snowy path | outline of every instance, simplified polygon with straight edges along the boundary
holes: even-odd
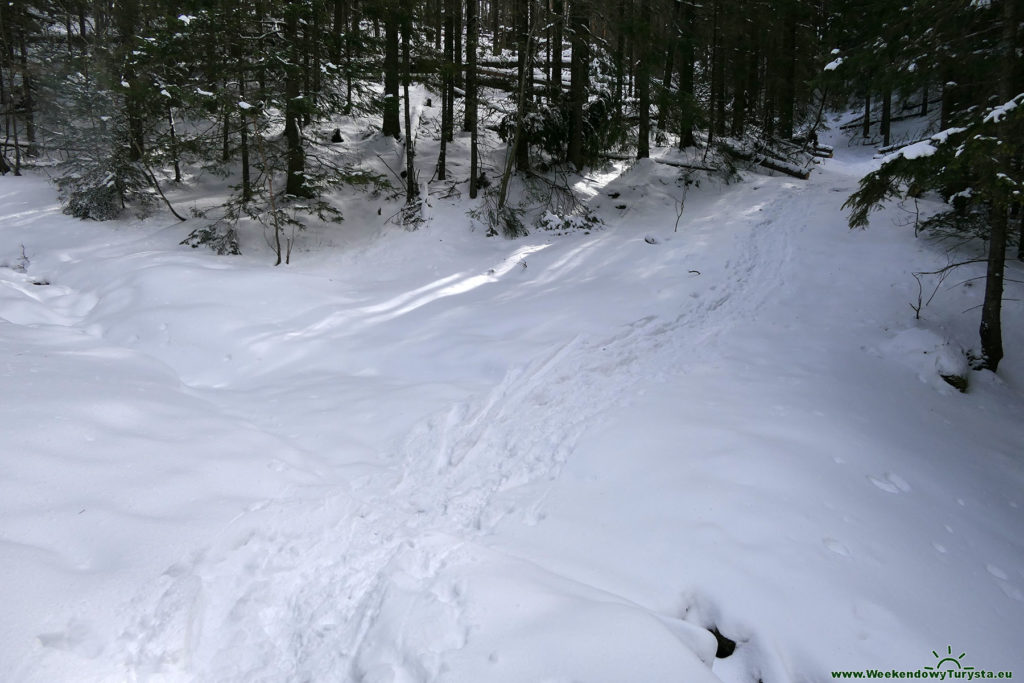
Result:
[[[754,204],[728,236],[743,248],[734,260],[724,263],[709,295],[694,294],[672,321],[646,316],[607,336],[575,334],[508,371],[498,386],[480,395],[467,397],[413,427],[382,466],[315,501],[274,503],[237,522],[229,540],[194,563],[166,572],[160,602],[124,638],[131,668],[147,672],[166,662],[188,663],[200,679],[245,680],[261,677],[299,679],[337,671],[359,681],[380,658],[379,642],[395,638],[391,621],[380,623],[397,593],[435,602],[426,611],[450,626],[437,634],[438,643],[415,642],[391,664],[409,677],[437,679],[440,651],[456,649],[466,644],[451,634],[466,630],[456,601],[431,594],[438,569],[466,544],[487,535],[499,519],[510,514],[532,523],[545,483],[555,477],[583,431],[605,412],[627,401],[637,381],[668,372],[694,349],[711,346],[732,320],[754,311],[777,284],[789,253],[784,234],[765,230],[788,200],[785,196],[765,207]],[[152,623],[152,614],[191,615]],[[265,424],[268,415],[249,415],[254,424]],[[295,404],[296,414],[311,409]],[[371,633],[378,645],[366,646]]]
[[[807,638],[832,658],[843,652],[814,603],[860,612],[835,626],[843,637],[863,642],[854,658],[891,656],[884,629],[899,643],[932,648],[905,619],[917,606],[882,608],[871,588],[855,588],[885,549],[866,551],[861,540],[879,531],[871,509],[902,516],[901,494],[934,485],[884,463],[884,447],[914,461],[913,431],[886,424],[877,441],[867,425],[882,419],[855,376],[894,370],[855,347],[892,291],[877,289],[834,306],[818,301],[858,282],[857,264],[893,248],[887,238],[864,245],[842,230],[837,207],[856,180],[841,168],[815,173],[808,184],[755,176],[742,185],[693,192],[679,233],[672,232],[676,186],[671,170],[649,163],[599,181],[593,202],[626,206],[602,233],[508,243],[458,231],[460,208],[436,204],[430,229],[390,236],[336,262],[312,256],[288,272],[174,249],[175,235],[124,228],[98,240],[89,227],[38,211],[49,190],[40,186],[1,223],[32,257],[25,274],[0,268],[7,378],[26,387],[22,406],[5,406],[0,425],[18,460],[6,496],[19,511],[0,526],[12,577],[7,596],[23,614],[1,635],[14,646],[0,658],[22,680],[352,680],[356,681],[709,680],[715,642],[704,628],[715,622],[750,645],[714,672],[726,680],[798,680],[840,663],[809,656]],[[984,404],[967,436],[940,431],[926,440],[956,473],[950,453],[977,434],[1008,432],[984,441],[1002,475],[971,474],[994,493],[988,519],[1020,520],[1011,492],[1021,470],[1005,458],[1022,432],[1008,427],[1017,399],[994,387],[1005,407]],[[1020,537],[988,530],[983,515],[973,523],[991,587],[1010,602],[994,620],[1004,626],[1021,614]],[[913,378],[900,389],[919,397],[923,414],[948,414],[950,397]],[[880,501],[844,494],[852,485],[892,497]],[[941,520],[950,514],[931,498],[919,509]],[[946,563],[936,587],[970,568]],[[852,249],[846,262],[826,253],[840,242]],[[1014,631],[1006,626],[985,652],[991,655]],[[813,628],[811,637],[786,622],[793,615]],[[863,475],[834,474],[850,458]],[[841,421],[839,407],[849,400],[852,423]],[[809,266],[827,261],[834,274]]]

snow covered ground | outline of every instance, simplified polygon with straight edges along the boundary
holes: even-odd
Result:
[[[690,190],[677,233],[678,169],[654,163],[619,164],[582,182],[606,228],[560,236],[539,232],[518,241],[486,238],[465,219],[466,202],[434,198],[428,224],[412,234],[382,223],[394,205],[362,194],[345,200],[346,222],[309,239],[290,267],[271,268],[265,250],[250,244],[243,257],[221,257],[177,245],[188,230],[159,217],[113,224],[84,223],[62,216],[43,177],[0,178],[0,473],[0,679],[15,681],[362,681],[369,682],[821,681],[834,670],[922,670],[948,649],[977,670],[1024,671],[1024,305],[1007,301],[1001,373],[972,373],[970,393],[960,394],[938,377],[975,339],[981,288],[970,271],[947,281],[919,321],[913,315],[918,288],[910,273],[945,265],[943,245],[915,237],[897,208],[879,214],[870,230],[850,232],[839,207],[874,160],[836,136],[837,153],[804,181],[753,174],[733,186],[706,179]],[[712,627],[738,643],[734,655],[718,660]]]

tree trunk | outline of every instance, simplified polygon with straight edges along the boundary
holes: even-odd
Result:
[[[351,114],[353,105],[353,86],[354,68],[353,61],[354,43],[358,40],[360,23],[360,13],[354,9],[355,0],[348,0],[347,7],[348,30],[345,36],[345,67],[346,89],[346,102],[344,110],[344,114]]]
[[[1021,215],[1022,212],[1018,204],[1016,218],[1018,226],[1018,233],[1017,260],[1024,261],[1024,219]]]
[[[398,0],[389,0],[385,7],[384,100],[382,130],[383,135],[399,139],[401,134],[399,118],[399,14]]]
[[[465,109],[466,127],[470,134],[470,168],[469,195],[471,199],[477,198],[478,188],[479,161],[478,156],[477,113],[477,101],[478,97],[476,68],[477,62],[479,0],[466,0],[466,39],[467,63]]]
[[[423,0],[428,19],[424,17],[423,26],[427,31],[425,37],[426,42],[431,43],[435,52],[440,54],[443,50],[444,0]]]
[[[551,52],[549,101],[556,102],[560,100],[562,96],[561,88],[563,65],[562,59],[563,45],[564,13],[564,7],[563,0],[552,0],[552,25],[551,29],[552,41]]]
[[[455,82],[457,66],[455,57],[456,35],[459,25],[457,13],[462,11],[459,0],[444,0],[445,30],[444,52],[446,63],[443,79],[443,87],[447,90],[443,103],[445,108],[442,113],[442,117],[446,123],[442,128],[442,138],[447,142],[453,142]]]
[[[342,60],[345,40],[347,33],[346,9],[347,0],[334,0],[333,5],[333,21],[331,47],[331,58],[334,64],[338,65],[342,64]]]
[[[303,4],[296,0],[290,0],[284,8],[286,53],[288,60],[285,70],[285,101],[286,179],[285,193],[297,197],[306,197],[311,196],[305,181],[305,158],[300,127],[302,113],[300,96],[303,79],[302,69],[299,62],[301,48],[298,39],[299,14]]]
[[[721,54],[720,43],[720,0],[715,0],[712,15],[713,19],[712,26],[712,35],[710,63],[711,79],[708,106],[710,116],[707,145],[710,147],[718,130],[719,123],[717,119],[718,109],[717,104],[720,97],[721,84],[720,69]]]
[[[518,61],[518,82],[528,84],[532,82],[531,54],[532,50],[531,35],[531,0],[515,0]],[[521,88],[520,97],[518,101],[517,122],[515,153],[516,168],[522,172],[530,168],[529,143],[521,128],[524,125],[529,106],[530,99],[527,95],[527,89]]]
[[[507,151],[505,165],[501,180],[496,207],[499,221],[501,221],[508,194],[508,186],[510,181],[514,159],[517,157],[517,148],[523,143],[522,136],[526,106],[525,103],[528,98],[527,90],[529,81],[527,77],[527,73],[523,70],[520,80],[517,97],[519,103],[511,148]],[[531,48],[529,39],[531,34],[527,33],[526,51]]]
[[[891,89],[888,85],[883,88],[882,97],[882,111],[880,123],[880,132],[883,137],[883,146],[888,146],[891,142],[891,122],[892,118],[891,107],[892,93]]]
[[[225,105],[221,117],[221,161],[228,162],[231,156],[230,139],[230,109]]]
[[[15,158],[13,169],[13,176],[21,176],[21,148],[19,138],[17,117],[11,114],[8,120],[10,127],[7,134],[13,134]],[[12,101],[14,89],[13,62],[11,54],[8,50],[4,50],[4,56],[8,58],[7,70],[8,82],[8,95]],[[10,101],[7,108],[6,106],[5,111],[10,108]]]
[[[679,113],[679,149],[695,146],[696,142],[694,135],[695,108],[694,93],[694,10],[690,2],[683,2],[683,24],[678,36],[680,52],[679,75],[679,82],[677,94]]]
[[[249,202],[252,197],[252,190],[248,133],[248,123],[246,117],[246,109],[239,105],[238,109],[239,123],[239,150],[241,158],[241,194],[243,203]],[[230,53],[238,84],[238,97],[240,102],[246,102],[247,82],[248,75],[243,47],[240,41],[241,26],[239,22],[230,21],[229,28],[233,34],[229,36],[230,44]],[[168,115],[173,142],[174,129],[170,106],[168,109]],[[177,153],[175,156],[175,163],[176,181],[178,174]]]
[[[636,42],[639,54],[638,70],[637,74],[638,82],[638,100],[639,114],[637,158],[650,158],[650,70],[651,50],[649,46],[649,33],[651,29],[650,12],[650,0],[640,0],[639,33]]]
[[[501,32],[500,14],[499,9],[500,6],[497,0],[491,0],[492,45],[492,55],[497,56],[501,54],[502,42],[500,38]]]
[[[747,29],[746,4],[741,2],[736,8],[736,14],[734,21],[739,25],[736,36],[738,39],[733,49],[733,57],[734,63],[732,68],[733,88],[732,117],[730,127],[731,135],[735,137],[742,136],[745,128],[748,96],[746,90],[749,79],[747,74],[748,60],[748,53],[744,50],[751,50],[751,41]]]
[[[725,50],[720,38],[719,44],[716,50],[717,54],[716,65],[713,76],[716,82],[714,102],[715,113],[713,118],[714,120],[715,132],[718,137],[724,137],[726,133],[726,80],[725,76],[726,66]]]
[[[241,177],[242,181],[241,190],[243,203],[250,201],[252,197],[252,190],[250,160],[250,154],[248,138],[248,124],[246,118],[246,112],[244,109],[240,111],[240,143],[241,165]],[[239,89],[240,97],[244,102],[245,94],[245,81],[243,76],[239,82]]]
[[[673,20],[669,25],[669,34],[665,51],[665,62],[660,92],[658,100],[658,119],[657,126],[660,131],[665,131],[668,127],[668,117],[671,99],[671,89],[677,43],[678,43],[678,34],[681,29],[682,11],[683,0],[674,0]]]
[[[454,15],[456,8],[456,0],[445,0],[443,28],[444,32],[444,64],[442,68],[442,109],[441,138],[436,173],[439,180],[446,180],[446,164],[447,144],[452,135],[454,106],[452,101],[454,93],[453,80],[455,66],[454,61],[454,32],[455,28]],[[405,39],[403,35],[403,51],[405,47]]]
[[[757,120],[759,104],[759,96],[761,83],[760,78],[760,62],[762,51],[763,40],[752,27],[757,25],[751,22],[747,27],[746,35],[750,42],[747,57],[747,65],[746,70],[747,74],[746,93],[744,105],[744,119],[743,126],[745,130],[746,121]]]
[[[139,7],[138,0],[125,0],[119,4],[117,15],[118,29],[118,46],[121,58],[124,65],[123,79],[127,84],[124,102],[124,113],[128,128],[127,132],[128,160],[137,161],[142,159],[145,147],[144,143],[143,98],[134,65],[134,60],[130,59],[132,47],[139,21]]]
[[[29,67],[24,23],[22,22],[18,28],[20,60],[21,66],[23,99],[22,104],[25,111],[25,129],[28,146],[26,154],[34,157],[36,139],[34,109],[34,92],[35,88]]]
[[[453,88],[464,89],[463,37],[462,8],[462,0],[454,0],[453,7],[453,36],[454,40],[453,49],[453,61],[454,65],[453,82]]]
[[[626,33],[626,0],[617,0],[616,4],[617,22],[619,29],[616,33],[616,38],[614,54],[615,72],[615,84],[614,99],[618,113],[621,117],[623,110],[626,65],[625,37]]]
[[[1005,206],[997,205],[991,212],[989,243],[987,264],[986,283],[980,328],[982,359],[982,366],[994,372],[1003,356],[1003,350],[1001,332],[1001,307],[1003,287],[1007,225],[1007,212]]]
[[[784,139],[792,139],[794,132],[794,125],[797,52],[798,48],[796,40],[797,28],[797,18],[794,9],[790,9],[787,13],[784,29],[784,45],[781,57],[784,63],[784,70],[779,91],[779,122],[778,135]]]
[[[985,291],[980,329],[983,367],[995,372],[1003,355],[1001,328],[1001,307],[1004,284],[1005,255],[1009,220],[1009,198],[994,200],[990,215],[990,229]],[[1010,0],[1004,0],[1001,43],[1002,59],[1000,79],[1000,99],[1005,102],[1015,95],[1016,41],[1017,23],[1014,16],[1014,3]],[[1011,165],[1011,160],[1006,152],[1001,152],[998,167],[1008,169]]]
[[[584,107],[589,86],[589,48],[587,37],[589,26],[589,9],[588,0],[571,0],[570,11],[570,22],[572,51],[570,69],[570,105],[568,159],[580,172],[584,165],[584,148],[583,144],[584,132]]]
[[[168,128],[170,144],[170,149],[174,170],[174,179],[176,183],[181,183],[181,176],[178,144],[174,121],[172,106],[168,105],[166,110],[167,116]]]
[[[402,52],[402,83],[404,95],[404,113],[406,136],[405,144],[406,150],[406,199],[407,205],[412,204],[418,196],[419,190],[415,173],[415,143],[412,126],[410,96],[411,67],[410,62],[410,45],[412,25],[411,18],[412,11],[411,0],[401,0]]]
[[[868,87],[865,92],[865,105],[862,126],[862,137],[866,139],[870,137],[871,115],[871,91]]]

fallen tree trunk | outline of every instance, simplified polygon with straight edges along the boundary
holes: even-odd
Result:
[[[730,155],[739,159],[752,162],[764,167],[796,178],[805,180],[809,178],[810,172],[807,170],[788,162],[763,156],[728,143],[725,139],[720,139],[719,146]]]
[[[689,164],[677,161],[654,157],[650,157],[650,160],[656,163],[662,164],[674,167],[700,171],[713,172],[717,170],[711,167],[695,164]],[[601,155],[605,159],[613,160],[632,161],[637,157],[630,155],[610,153]]]
[[[518,60],[513,60],[489,58],[482,58],[478,60],[478,67],[485,67],[509,69],[518,69]],[[534,68],[539,69],[547,69],[550,63],[542,59],[534,62]]]
[[[932,136],[926,136],[926,137],[905,142],[897,143],[882,147],[877,148],[877,155],[886,155],[908,146],[930,140]]]
[[[771,170],[777,171],[796,178],[805,180],[809,178],[810,172],[793,164],[768,158],[762,158],[756,161],[760,165]]]
[[[499,69],[483,68],[477,68],[478,78],[488,78],[495,82],[500,82],[508,84],[507,90],[513,91],[513,87],[518,88],[516,81],[517,75],[505,72]],[[531,77],[530,81],[533,86],[538,86],[544,88],[549,88],[549,81],[543,78]],[[561,86],[564,91],[568,92],[568,84],[562,82]]]

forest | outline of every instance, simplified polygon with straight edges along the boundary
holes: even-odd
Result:
[[[649,158],[652,145],[694,151],[680,166],[724,173],[747,161],[803,178],[808,156],[830,154],[815,143],[825,112],[860,106],[864,141],[877,134],[882,151],[892,152],[912,141],[891,139],[892,121],[939,111],[943,156],[890,163],[851,197],[851,225],[866,226],[868,212],[890,197],[938,191],[952,209],[929,225],[991,238],[981,365],[995,369],[1002,355],[997,308],[1002,296],[1001,264],[1009,244],[1024,258],[1020,224],[1020,94],[1024,89],[1020,0],[919,0],[904,6],[878,0],[710,0],[512,0],[309,0],[301,2],[147,2],[143,0],[38,2],[18,0],[0,8],[0,97],[4,132],[0,170],[18,175],[24,165],[51,165],[66,214],[99,221],[161,202],[181,221],[162,188],[187,181],[197,169],[222,176],[233,193],[187,240],[226,253],[238,252],[237,232],[247,221],[269,226],[279,262],[290,258],[288,234],[311,220],[342,220],[331,190],[345,184],[405,194],[401,223],[415,226],[425,183],[448,180],[447,146],[457,130],[470,136],[467,188],[470,199],[486,194],[482,215],[492,231],[514,238],[529,231],[528,213],[541,199],[509,197],[511,175],[546,189],[545,200],[559,216],[582,213],[563,177],[618,157]],[[404,168],[385,173],[337,158],[331,146],[344,143],[331,121],[339,115],[353,116],[404,146]],[[442,112],[437,160],[417,167],[409,87],[418,82],[437,94]],[[478,139],[482,126],[499,134],[507,152],[501,161],[481,160]]]

